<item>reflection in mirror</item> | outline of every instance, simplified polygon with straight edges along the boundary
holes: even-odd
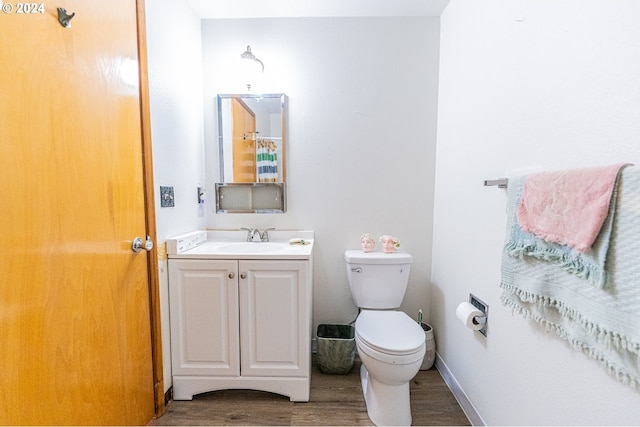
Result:
[[[222,94],[217,96],[218,117],[220,176],[221,183],[285,183],[285,113],[285,94],[244,94],[238,95]]]

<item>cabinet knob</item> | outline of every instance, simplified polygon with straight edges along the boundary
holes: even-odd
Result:
[[[235,276],[236,275],[232,272],[231,271],[228,275],[229,280],[230,279],[233,279]]]
[[[246,274],[245,273],[241,273],[240,277],[241,279],[245,279],[246,278]]]

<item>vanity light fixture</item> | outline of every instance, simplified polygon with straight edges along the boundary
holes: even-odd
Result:
[[[242,61],[243,67],[243,72],[246,83],[247,90],[250,91],[251,89],[252,81],[264,72],[264,63],[253,54],[249,45],[247,45],[246,51],[239,56],[246,61]]]

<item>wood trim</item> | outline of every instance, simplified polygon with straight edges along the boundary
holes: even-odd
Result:
[[[138,48],[141,122],[142,134],[142,144],[145,204],[145,214],[147,226],[147,234],[157,243],[153,170],[153,165],[150,110],[147,51],[146,35],[145,0],[136,0],[138,29]],[[153,367],[155,408],[155,417],[161,417],[165,411],[165,403],[163,369],[161,324],[158,259],[157,244],[153,250],[147,253],[147,258],[149,285],[151,336]]]
[[[156,244],[158,257],[158,261],[168,261],[168,256],[167,243],[166,241],[160,244]]]

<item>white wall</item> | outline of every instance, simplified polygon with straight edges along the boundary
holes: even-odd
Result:
[[[205,211],[197,202],[197,185],[204,185],[204,162],[202,100],[202,67],[200,35],[200,20],[186,4],[169,0],[155,0],[146,2],[147,42],[148,52],[155,195],[158,244],[162,244],[167,237],[205,227]],[[171,386],[171,369],[167,263],[166,259],[159,259],[159,275],[164,373],[164,392]],[[159,186],[174,186],[175,207],[160,207]]]
[[[205,225],[206,213],[197,203],[197,186],[205,183],[202,102],[202,66],[200,28],[200,20],[186,3],[167,0],[146,1],[147,33],[154,173],[158,241],[162,242],[168,237],[201,228]],[[174,186],[175,207],[160,207],[160,186]]]
[[[487,425],[637,425],[640,421],[640,394],[610,376],[597,362],[576,351],[559,338],[544,333],[536,324],[512,313],[499,302],[500,263],[506,220],[506,191],[482,186],[482,181],[530,170],[546,170],[624,162],[640,163],[640,2],[633,0],[519,0],[453,0],[441,18],[440,77],[431,305],[431,317],[439,354]],[[466,329],[455,317],[456,304],[467,299],[471,291],[490,305],[488,338]]]
[[[361,233],[370,232],[378,236],[387,233],[399,236],[403,249],[414,254],[409,290],[403,308],[414,317],[420,307],[428,315],[428,293],[431,270],[431,245],[436,122],[439,27],[437,18],[294,18],[286,19],[206,20],[202,22],[205,140],[207,155],[207,182],[209,197],[207,227],[212,228],[271,227],[315,230],[317,239],[314,261],[314,324],[351,322],[356,315],[348,287],[343,255],[345,249],[358,248]],[[229,70],[248,44],[266,66],[262,85],[255,87],[256,92],[284,92],[288,95],[287,130],[288,139],[287,164],[288,210],[285,214],[213,214],[213,184],[218,178],[215,98],[218,93],[235,93],[243,88],[229,77]]]

